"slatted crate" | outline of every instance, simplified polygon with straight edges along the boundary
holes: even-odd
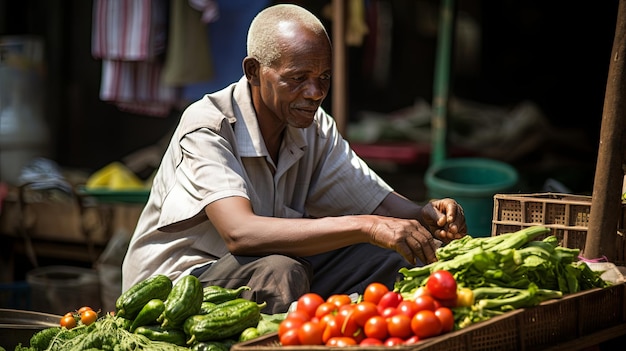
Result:
[[[492,226],[492,235],[497,235],[512,232],[535,225],[543,225],[551,229],[550,235],[555,235],[559,240],[560,245],[569,248],[577,248],[584,251],[590,216],[591,202],[591,196],[563,194],[557,193],[538,193],[534,194],[495,194],[494,199]],[[617,252],[616,263],[625,262],[626,241],[624,235],[625,204],[622,202],[620,219],[616,231],[616,242]]]

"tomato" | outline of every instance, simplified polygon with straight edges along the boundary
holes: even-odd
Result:
[[[80,315],[80,319],[83,324],[88,325],[92,324],[96,321],[98,317],[98,313],[92,310],[84,310]]]
[[[457,283],[453,275],[449,271],[443,270],[437,270],[430,275],[427,281],[426,286],[429,291],[430,291],[431,295],[438,299],[445,300],[453,299],[457,297]]]
[[[413,333],[411,326],[411,319],[409,316],[402,314],[398,314],[387,319],[387,327],[389,336],[394,337],[398,337],[404,339],[410,337]]]
[[[397,292],[391,291],[389,291],[383,295],[380,299],[377,305],[378,307],[379,312],[385,309],[386,308],[391,307],[396,308],[403,299],[401,294]]]
[[[295,310],[288,313],[286,318],[290,318],[301,319],[303,322],[306,321],[310,320],[310,317],[306,312],[302,311],[295,311]]]
[[[84,306],[79,309],[78,308],[77,314],[81,315],[84,311],[88,310],[92,310],[93,309],[89,306]]]
[[[399,314],[403,314],[409,317],[412,317],[419,311],[420,307],[415,301],[411,300],[404,300],[400,302],[400,303],[396,308]]]
[[[71,329],[75,327],[77,323],[76,320],[73,315],[64,315],[60,320],[60,325],[61,327],[65,327],[67,329]]]
[[[306,322],[299,318],[289,318],[289,317],[280,322],[278,329],[278,333],[279,337],[283,334],[285,334],[287,331],[297,329],[301,326]]]
[[[384,340],[387,338],[388,334],[387,326],[387,322],[385,318],[381,316],[374,316],[367,320],[363,328],[366,338],[375,338],[380,340]]]
[[[387,286],[381,283],[374,282],[369,284],[366,288],[363,294],[363,301],[367,301],[376,304],[378,304],[383,295],[384,295],[390,290]]]
[[[473,305],[474,303],[474,295],[473,291],[469,288],[460,288],[457,293],[457,297],[456,306],[463,307],[468,307]]]
[[[341,327],[341,331],[342,335],[347,336],[352,336],[359,330],[359,326],[356,322],[354,311],[355,307],[354,303],[349,305],[345,305],[340,308],[336,316],[337,321]]]
[[[338,322],[336,316],[330,314],[323,316],[320,323],[324,326],[324,330],[322,334],[322,341],[325,345],[330,338],[342,336],[341,330],[341,326]]]
[[[313,321],[308,321],[301,325],[297,330],[298,332],[298,338],[301,345],[322,345],[322,339],[324,331],[320,323],[312,322]]]
[[[297,300],[296,311],[300,311],[304,312],[311,318],[315,316],[316,309],[325,301],[319,294],[315,293],[305,293]]]
[[[355,339],[351,337],[348,337],[344,336],[342,337],[334,337],[328,340],[325,344],[325,346],[334,347],[342,347],[358,345]]]
[[[442,327],[442,333],[445,333],[453,330],[454,326],[454,317],[453,313],[451,309],[446,307],[441,307],[436,310],[435,309],[435,314],[439,319],[441,323]]]
[[[400,313],[398,309],[394,307],[390,307],[386,308],[381,311],[379,311],[379,315],[387,319],[391,317]]]
[[[338,307],[344,305],[350,304],[353,302],[352,301],[349,295],[345,294],[334,294],[336,295],[332,295],[325,301],[335,305]]]
[[[323,303],[319,305],[315,312],[314,316],[318,318],[320,318],[324,316],[324,315],[331,314],[337,311],[338,307],[338,306],[331,302],[323,302]]]
[[[405,340],[404,344],[407,345],[413,345],[419,342],[420,340],[420,338],[416,335],[412,335],[412,336]]]
[[[290,329],[285,332],[286,333],[280,334],[279,333],[279,337],[280,343],[284,346],[293,346],[300,345],[300,343],[298,333],[298,328],[294,328],[296,329]]]
[[[366,301],[362,301],[356,304],[355,304],[353,312],[353,317],[357,325],[361,327],[365,325],[366,321],[373,316],[378,315],[378,310],[376,304]]]
[[[417,311],[426,310],[434,311],[436,309],[438,302],[432,297],[427,295],[423,295],[418,297],[414,300]]]
[[[383,344],[383,343],[380,339],[368,337],[365,337],[359,344],[359,346],[382,346]]]
[[[387,347],[403,345],[404,344],[404,340],[400,338],[396,337],[388,337],[384,342],[384,346],[389,346]]]
[[[442,326],[440,321],[433,311],[429,310],[422,310],[417,313],[411,320],[411,328],[414,334],[421,338],[421,339],[435,336],[440,334],[442,330]]]

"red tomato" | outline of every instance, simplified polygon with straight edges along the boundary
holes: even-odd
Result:
[[[308,321],[298,328],[298,337],[301,345],[321,345],[323,344],[322,340],[324,331],[320,323]]]
[[[401,294],[397,292],[391,291],[389,291],[383,295],[379,301],[377,305],[378,305],[379,312],[385,309],[386,308],[391,307],[396,308],[403,299]]]
[[[380,339],[368,337],[364,338],[359,344],[359,346],[382,346],[383,344],[383,343]]]
[[[343,305],[351,304],[353,302],[352,301],[349,295],[345,294],[334,294],[336,295],[332,295],[325,301],[331,303],[339,307]]]
[[[325,344],[325,346],[334,347],[342,347],[358,345],[355,339],[351,337],[347,337],[345,336],[343,337],[334,337],[328,340]]]
[[[337,321],[336,317],[330,314],[323,317],[322,322],[324,326],[324,330],[322,336],[322,341],[325,345],[330,338],[342,336],[341,329],[341,325]]]
[[[442,330],[442,326],[440,321],[433,311],[427,310],[422,310],[417,313],[411,320],[411,328],[414,334],[418,336],[421,340],[422,339],[435,336],[440,335]]]
[[[429,277],[427,281],[426,286],[430,292],[432,296],[438,299],[445,300],[453,299],[457,297],[457,285],[456,281],[454,277],[449,271],[443,270],[439,270],[432,273]]]
[[[445,307],[441,307],[436,310],[435,309],[435,314],[439,319],[441,323],[442,327],[442,333],[445,333],[453,330],[454,326],[454,317],[453,313],[450,308]]]
[[[400,302],[400,303],[396,308],[399,314],[403,314],[407,316],[412,318],[419,310],[419,306],[415,301],[411,300],[404,300]]]
[[[300,345],[300,343],[298,333],[298,329],[296,328],[294,329],[290,329],[281,335],[282,334],[279,334],[279,338],[280,342],[283,346],[293,346]]]
[[[419,342],[420,340],[420,338],[416,335],[412,335],[412,336],[405,340],[405,345],[413,345]]]
[[[387,347],[402,345],[404,344],[404,340],[400,338],[396,337],[388,337],[384,342],[384,346],[389,346]]]
[[[291,318],[300,319],[303,321],[307,321],[311,318],[310,317],[306,312],[302,311],[292,311],[288,313],[286,318]]]
[[[380,315],[386,319],[391,317],[400,313],[398,309],[394,307],[389,307],[387,308],[386,308],[381,311],[379,311],[379,315]]]
[[[324,316],[325,315],[334,313],[337,309],[338,308],[334,303],[330,302],[323,302],[323,303],[319,305],[316,311],[314,316],[318,318],[320,318]]]
[[[306,313],[311,318],[315,316],[316,310],[321,304],[325,302],[323,298],[319,294],[313,293],[304,293],[298,300],[296,306],[296,311],[301,311]]]
[[[342,335],[347,336],[352,336],[358,331],[359,327],[356,321],[354,312],[355,308],[355,304],[351,304],[349,305],[345,305],[340,308],[336,316],[337,321],[341,328]]]
[[[426,310],[434,311],[436,308],[438,303],[437,302],[433,297],[427,295],[423,295],[418,297],[414,300],[417,311]]]
[[[387,322],[385,318],[381,316],[374,316],[367,320],[365,324],[363,329],[366,337],[369,338],[375,338],[380,340],[384,340],[387,338],[388,334],[387,326]]]
[[[370,318],[378,314],[377,306],[374,303],[366,301],[362,301],[356,304],[355,304],[353,312],[353,317],[357,325],[361,327],[365,325],[366,321]]]
[[[374,282],[369,284],[366,288],[363,294],[363,301],[367,301],[376,304],[378,304],[383,295],[389,291],[389,288],[385,285],[381,283]]]
[[[281,321],[279,325],[278,332],[279,337],[284,334],[289,330],[298,329],[305,321],[299,318],[287,318],[282,321]]]
[[[410,337],[413,333],[411,326],[411,318],[406,315],[402,314],[398,314],[387,319],[387,327],[389,336],[394,337],[398,337],[404,339]]]

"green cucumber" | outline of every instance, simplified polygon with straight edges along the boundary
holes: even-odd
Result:
[[[241,332],[250,327],[256,327],[261,317],[261,309],[266,306],[265,302],[261,304],[242,298],[238,298],[217,305],[210,313],[202,315],[193,315],[184,322],[183,329],[185,333],[190,337],[187,342],[188,345],[198,342],[221,340],[233,337],[238,337]]]
[[[164,303],[165,307],[164,310],[157,320],[160,322],[162,327],[174,327],[181,326],[188,317],[199,313],[201,306],[203,297],[202,286],[198,278],[192,275],[188,275],[181,278],[173,287]]]
[[[163,301],[159,299],[152,299],[141,309],[137,316],[133,321],[131,325],[130,330],[132,332],[137,328],[141,326],[152,324],[156,323],[158,318],[163,312],[165,308],[165,305]]]
[[[116,301],[116,316],[123,317],[129,319],[134,319],[142,308],[152,299],[158,299],[165,300],[172,289],[172,282],[169,277],[159,274],[150,277],[136,284],[120,295]]]

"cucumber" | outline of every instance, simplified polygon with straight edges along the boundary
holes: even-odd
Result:
[[[120,295],[116,301],[116,316],[122,317],[133,320],[142,308],[152,299],[158,299],[165,300],[168,296],[172,289],[172,282],[168,276],[158,274],[150,277],[136,284]]]

